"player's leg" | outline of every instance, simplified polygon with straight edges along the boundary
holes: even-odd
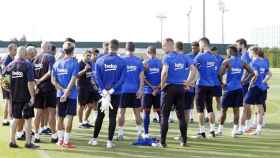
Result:
[[[39,147],[39,146],[32,143],[32,119],[34,116],[34,111],[33,107],[28,107],[28,105],[26,106],[27,103],[25,103],[25,107],[23,111],[23,117],[25,120],[25,126],[26,138],[26,142],[25,147],[27,148],[34,149]]]
[[[10,96],[9,92],[6,91],[2,89],[2,91],[4,102],[4,116],[2,125],[5,126],[9,126],[10,123],[9,120],[11,117],[11,105]]]
[[[124,94],[126,93],[122,94],[121,93],[120,104],[119,112],[118,125],[119,129],[118,134],[118,138],[119,140],[123,140],[124,138],[124,129],[125,119],[126,107],[128,106],[132,106],[133,102],[134,101],[130,98],[132,98],[130,94]]]
[[[143,120],[142,122],[141,112],[142,108],[141,107],[141,100],[137,98],[136,93],[133,97],[133,110],[136,124],[137,134],[137,138],[141,137],[142,133],[142,124]]]
[[[118,95],[112,95],[111,98],[111,103],[113,107],[113,109],[110,109],[109,112],[109,121],[108,136],[108,140],[106,146],[108,148],[112,148],[113,146],[112,141],[114,136],[116,125],[116,121],[118,110],[119,103],[120,99],[120,96]]]
[[[215,115],[213,109],[213,102],[212,104],[213,98],[213,90],[212,88],[208,88],[208,91],[206,93],[207,97],[206,95],[206,109],[208,113],[209,122],[210,126],[210,135],[213,137],[215,137]]]
[[[41,122],[41,119],[43,119],[44,113],[43,114],[43,109],[41,108],[36,108],[36,112],[34,122],[34,128],[35,132],[34,130],[35,134],[34,136],[35,138],[35,143],[39,143],[40,141],[40,135],[39,131]]]
[[[105,113],[103,112],[101,112],[100,108],[100,104],[98,104],[97,107],[97,116],[95,121],[93,135],[91,139],[89,140],[88,144],[92,145],[94,146],[98,144],[97,138],[98,138],[103,122],[104,116],[105,118]],[[112,98],[111,99],[112,101]]]
[[[150,119],[150,115],[152,103],[152,95],[150,94],[144,94],[143,98],[142,99],[142,105],[144,113],[144,117],[143,121],[144,123],[143,122],[144,126],[144,138],[149,138],[149,131]]]
[[[90,101],[87,105],[87,107],[85,113],[84,121],[83,121],[86,125],[88,128],[92,128],[94,126],[92,125],[91,125],[89,121],[89,117],[91,113],[95,107],[96,106],[96,102],[92,100],[93,101]]]
[[[198,86],[196,90],[196,100],[195,98],[196,106],[197,110],[198,118],[199,131],[197,135],[197,138],[205,138],[206,136],[205,132],[204,119],[204,112],[206,96],[205,87],[201,86]]]
[[[79,88],[78,91],[78,104],[79,102],[78,114],[79,128],[84,128],[85,126],[83,122],[84,114],[85,108],[86,110],[87,103],[88,93],[85,93],[87,92],[83,89]]]
[[[64,119],[66,116],[67,105],[65,103],[61,102],[60,103],[60,98],[57,98],[57,104],[58,102],[57,108],[58,112],[57,110],[58,117],[57,115],[57,128],[58,140],[57,145],[63,145],[64,135]]]
[[[49,120],[49,126],[52,132],[51,138],[51,142],[54,143],[55,143],[59,140],[58,139],[56,128],[56,108],[50,107],[48,109],[49,118],[48,116]]]
[[[78,114],[79,128],[83,128],[83,116],[84,110],[86,105],[79,104]]]
[[[17,125],[17,129],[16,138],[18,140],[25,140],[25,137],[26,135],[24,131],[24,126],[25,120],[23,119],[19,119],[19,121]]]
[[[162,91],[161,98],[161,120],[160,125],[161,129],[160,131],[161,137],[160,142],[162,147],[166,147],[167,146],[166,141],[166,136],[168,131],[169,121],[170,112],[172,109],[173,103],[175,102],[173,86],[168,86]]]
[[[185,115],[184,109],[185,103],[185,91],[183,87],[184,86],[177,86],[179,87],[175,87],[178,89],[176,93],[176,104],[177,102],[176,106],[175,104],[177,117],[179,121],[179,127],[181,135],[181,146],[185,146],[187,142],[187,127]]]
[[[234,126],[233,124],[232,137],[236,137],[237,134],[238,136],[238,127],[239,121],[240,115],[239,117],[240,113],[240,108],[238,107],[234,107],[233,110],[233,116],[234,114],[233,122]]]
[[[66,104],[65,102],[66,106],[66,123],[64,137],[63,142],[63,146],[69,148],[75,148],[75,144],[74,146],[71,142],[70,144],[70,135],[72,130],[73,120],[73,119],[76,114],[77,106],[76,99],[67,99]]]
[[[142,133],[142,119],[140,114],[141,110],[141,107],[136,107],[138,108],[133,108],[133,110],[135,118],[137,133],[137,138],[141,137]]]

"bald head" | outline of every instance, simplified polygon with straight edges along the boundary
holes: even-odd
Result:
[[[43,41],[41,44],[41,51],[43,52],[47,52],[51,51],[51,43],[47,41]]]
[[[37,49],[33,46],[28,46],[26,49],[26,55],[27,59],[31,60],[34,59],[37,54]]]

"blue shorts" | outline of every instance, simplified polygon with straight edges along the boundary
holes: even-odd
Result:
[[[266,96],[266,91],[262,90],[256,86],[249,88],[248,92],[245,96],[244,100],[245,104],[254,105],[261,105],[265,104]]]
[[[228,107],[236,108],[241,107],[243,104],[243,89],[239,89],[235,90],[226,92],[225,91],[222,97],[222,108],[230,108]]]
[[[60,102],[60,97],[57,98],[58,111],[58,113],[57,111],[59,117],[64,117],[68,115],[74,116],[76,115],[77,105],[77,100],[75,99],[69,99],[69,98],[65,101],[67,102]]]
[[[151,94],[144,94],[143,98],[142,99],[142,107],[145,109],[151,109],[153,107],[155,109],[159,109],[160,107],[160,94],[158,94],[155,96]]]
[[[136,93],[123,93],[122,95],[121,93],[120,102],[120,106],[118,107],[123,108],[137,108],[141,107],[141,99],[137,99]]]
[[[214,86],[213,96],[216,97],[221,97],[222,95],[222,87],[220,86]]]
[[[187,91],[186,93],[185,91],[185,97],[184,110],[188,110],[193,109],[195,93]]]

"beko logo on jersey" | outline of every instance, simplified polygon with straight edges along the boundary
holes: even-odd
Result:
[[[263,74],[265,73],[265,68],[260,68],[260,73]]]
[[[175,63],[175,70],[179,70],[184,68],[184,64],[180,63]]]
[[[34,64],[34,69],[37,70],[42,69],[43,68],[43,64],[39,63],[41,64]]]
[[[149,70],[151,75],[152,74],[159,73],[160,69],[159,71],[159,68],[150,68]]]
[[[127,72],[129,72],[136,71],[137,67],[133,65],[128,65],[127,68]]]
[[[109,64],[110,65],[104,64],[105,71],[116,71],[117,67],[117,65]]]
[[[16,71],[12,71],[12,78],[23,78],[23,72]]]
[[[207,62],[207,68],[214,67],[215,66],[215,62]],[[216,66],[215,69],[217,69]]]
[[[230,73],[235,74],[240,74],[241,73],[241,69],[239,68],[231,68],[231,70],[232,72]]]
[[[68,74],[68,70],[66,69],[57,69],[58,76],[59,75],[67,75]]]

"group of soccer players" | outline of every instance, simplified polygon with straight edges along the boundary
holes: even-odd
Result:
[[[157,49],[153,46],[148,47],[144,60],[134,54],[136,45],[132,42],[126,42],[126,55],[120,55],[119,49],[120,45],[119,41],[114,39],[109,42],[105,42],[103,46],[103,53],[99,53],[99,49],[86,50],[80,61],[74,56],[75,46],[75,40],[69,37],[64,41],[61,54],[56,55],[56,48],[51,42],[43,42],[39,54],[34,46],[30,46],[26,48],[22,46],[18,47],[13,43],[8,46],[9,53],[2,61],[2,75],[1,82],[5,104],[4,118],[3,125],[11,125],[10,148],[17,148],[16,138],[19,140],[26,139],[26,148],[38,148],[41,133],[51,133],[51,142],[66,148],[76,148],[70,141],[70,134],[72,130],[73,118],[78,112],[80,128],[94,128],[93,134],[88,143],[94,146],[98,144],[98,138],[105,114],[109,114],[108,138],[106,148],[112,148],[115,131],[118,122],[118,133],[116,137],[120,141],[125,139],[125,130],[126,108],[132,108],[135,119],[137,134],[137,138],[149,139],[150,114],[153,110],[159,118],[160,126],[160,141],[158,146],[167,147],[166,137],[168,132],[170,112],[175,111],[177,115],[180,132],[179,140],[181,146],[185,146],[187,142],[187,130],[188,124],[193,117],[193,109],[195,104],[198,115],[198,123],[199,129],[196,138],[206,138],[205,117],[209,120],[209,137],[215,137],[223,134],[223,127],[226,117],[228,108],[233,108],[234,115],[232,136],[235,137],[251,130],[253,126],[249,125],[253,112],[251,105],[257,105],[255,130],[251,134],[260,135],[264,120],[265,104],[268,86],[267,81],[272,77],[269,67],[269,62],[261,48],[253,47],[248,52],[246,39],[238,39],[235,44],[228,47],[226,57],[219,56],[217,48],[210,46],[210,40],[204,37],[197,42],[192,42],[192,52],[184,53],[183,42],[175,42],[170,38],[165,39],[162,44],[164,56],[161,61],[157,56]],[[92,111],[94,111],[95,121],[94,125],[90,125],[89,118]],[[212,103],[213,96],[217,105],[216,119]],[[215,125],[217,119],[219,124],[217,131]],[[80,104],[77,110],[77,102]]]

